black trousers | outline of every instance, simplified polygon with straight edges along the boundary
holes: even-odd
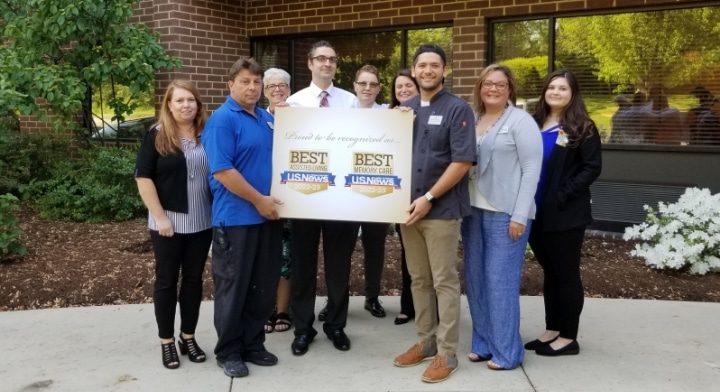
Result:
[[[401,245],[401,263],[402,283],[400,303],[401,304],[400,313],[404,314],[410,317],[415,317],[415,312],[411,288],[412,280],[407,267],[407,263],[404,244],[403,244],[401,232],[397,224],[395,228],[399,237]]]
[[[361,236],[361,240],[364,252],[365,288],[365,296],[369,299],[374,299],[379,296],[382,277],[385,261],[385,248],[386,238],[389,226],[389,223],[363,222],[360,224]]]
[[[179,302],[181,323],[180,330],[187,334],[194,334],[198,322],[203,286],[202,276],[204,271],[211,240],[212,233],[210,229],[196,233],[182,234],[176,233],[171,237],[162,237],[157,231],[149,230],[155,257],[155,281],[153,294],[155,315],[158,327],[160,339],[171,339],[174,335],[174,331],[176,308]],[[182,271],[179,294],[177,285]]]
[[[580,267],[581,251],[585,230],[585,226],[561,232],[541,232],[533,227],[529,237],[529,243],[535,256],[542,268],[544,273],[543,289],[546,318],[546,329],[559,331],[561,337],[569,339],[577,339],[580,315],[584,304],[584,291],[580,274]]]
[[[291,310],[295,326],[295,335],[308,335],[315,336],[318,332],[312,327],[315,317],[314,311],[316,295],[319,240],[322,232],[325,273],[325,278],[328,294],[327,317],[322,329],[326,334],[337,329],[342,329],[346,326],[349,298],[349,278],[352,254],[357,240],[359,222],[294,219],[292,223],[292,257],[293,269],[291,277]]]
[[[214,322],[218,337],[215,353],[219,360],[239,360],[245,351],[263,350],[265,338],[264,327],[273,309],[275,295],[280,275],[282,256],[282,222],[277,220],[255,225],[219,227],[213,227],[213,246],[212,251],[213,277],[215,285]]]

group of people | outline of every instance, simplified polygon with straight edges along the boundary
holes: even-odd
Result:
[[[321,235],[328,300],[319,317],[325,334],[337,350],[348,351],[352,345],[345,331],[348,313],[350,262],[359,231],[365,253],[366,309],[375,317],[386,316],[379,297],[388,224],[314,219],[279,220],[277,206],[284,202],[270,195],[274,114],[283,106],[395,109],[414,112],[411,187],[407,222],[398,225],[402,246],[403,291],[396,325],[415,319],[417,338],[409,350],[393,359],[396,366],[407,367],[432,359],[421,378],[428,383],[446,380],[458,367],[461,283],[456,266],[459,237],[464,247],[464,277],[472,321],[472,342],[467,358],[472,362],[486,361],[491,370],[510,370],[522,364],[525,349],[547,356],[578,354],[577,332],[583,304],[583,289],[579,271],[580,253],[586,226],[590,223],[590,186],[601,171],[600,136],[582,101],[578,83],[571,71],[561,69],[547,76],[540,101],[533,116],[514,106],[517,87],[511,70],[495,63],[482,70],[473,90],[472,106],[442,87],[449,68],[444,50],[435,44],[421,45],[414,54],[411,69],[398,72],[391,86],[391,104],[379,105],[376,101],[381,86],[377,68],[364,65],[354,76],[355,95],[333,85],[339,57],[328,41],[319,41],[310,48],[307,61],[312,77],[311,85],[291,95],[289,73],[278,69],[265,70],[252,58],[241,58],[230,69],[227,100],[209,118],[193,83],[173,80],[165,95],[158,123],[145,135],[139,151],[135,176],[141,196],[149,211],[148,224],[156,258],[155,309],[164,366],[172,369],[181,365],[174,338],[175,306],[179,301],[181,322],[178,348],[194,363],[207,359],[194,337],[202,294],[202,272],[212,242],[212,273],[215,285],[215,326],[218,338],[214,352],[218,364],[230,378],[249,375],[247,362],[262,366],[276,365],[278,358],[264,347],[266,333],[295,329],[290,351],[297,356],[307,353],[318,332],[314,328],[319,245]],[[519,290],[522,267],[528,242],[544,272],[545,331],[523,346],[520,334]],[[256,106],[263,91],[270,104],[266,110]]]
[[[662,86],[653,86],[646,93],[642,91],[636,91],[631,97],[621,94],[614,97],[619,109],[611,117],[612,132],[607,142],[612,143],[637,144],[694,145],[720,145],[720,108],[718,101],[708,89],[702,86],[697,86],[689,93],[698,99],[698,106],[693,107],[686,111],[682,111],[676,107],[669,107],[668,98]]]

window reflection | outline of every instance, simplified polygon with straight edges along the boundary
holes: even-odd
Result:
[[[519,97],[523,100],[539,97],[538,80],[546,75],[550,57],[555,68],[562,67],[572,69],[581,82],[584,100],[606,143],[688,146],[720,145],[720,105],[716,97],[720,92],[720,15],[718,6],[686,9],[576,17],[561,17],[553,19],[554,25],[549,28],[549,19],[517,22],[501,22],[493,24],[493,61],[506,63],[516,75],[520,86]],[[548,28],[555,29],[555,42],[548,42]]]
[[[369,64],[379,68],[381,89],[377,99],[378,103],[386,103],[390,101],[390,91],[393,77],[398,70],[409,67],[412,61],[412,57],[417,47],[424,43],[431,42],[442,46],[446,51],[448,65],[452,66],[452,27],[436,27],[430,28],[335,35],[328,35],[283,39],[253,40],[253,54],[264,68],[277,67],[287,70],[292,76],[291,86],[294,92],[308,86],[311,80],[311,75],[307,65],[307,53],[311,45],[321,39],[329,41],[335,48],[338,58],[337,74],[334,80],[335,85],[349,91],[353,91],[353,83],[356,71],[364,65]],[[449,90],[452,86],[452,72],[445,79],[445,85]],[[404,36],[407,53],[402,53]],[[294,53],[293,59],[289,58]],[[260,102],[261,106],[266,103]]]

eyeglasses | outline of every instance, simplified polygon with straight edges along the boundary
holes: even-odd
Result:
[[[369,87],[368,86],[373,89],[378,88],[380,85],[380,83],[372,82],[355,82],[357,85],[364,89],[365,88]]]
[[[289,87],[290,86],[286,83],[281,83],[277,84],[272,84],[266,85],[265,89],[271,91],[272,91],[278,88],[283,89],[285,89]]]
[[[332,64],[336,64],[338,62],[338,58],[336,57],[328,57],[324,56],[320,55],[322,56],[316,56],[311,58],[312,60],[316,60],[321,63],[324,63],[328,61]]]
[[[494,87],[499,91],[503,91],[507,89],[509,87],[509,83],[505,82],[493,83],[495,82],[487,81],[483,81],[481,84],[482,88],[489,90],[493,88]]]

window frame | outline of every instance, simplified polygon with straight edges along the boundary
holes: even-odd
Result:
[[[257,53],[257,46],[258,42],[267,42],[285,40],[288,47],[288,55],[291,60],[296,56],[294,40],[299,40],[316,37],[323,35],[329,36],[328,40],[332,44],[332,36],[347,36],[368,34],[390,32],[400,32],[401,36],[401,44],[400,65],[401,69],[408,68],[413,64],[408,63],[408,31],[415,30],[438,28],[453,28],[453,20],[450,21],[403,25],[378,28],[350,29],[331,31],[320,31],[292,34],[273,35],[250,37],[250,52],[251,56],[255,57]],[[289,61],[289,65],[287,71],[291,76],[296,74],[296,65],[293,61]],[[291,85],[292,91],[299,91],[294,76],[291,80]]]
[[[519,22],[533,20],[547,20],[548,24],[548,73],[555,70],[556,24],[558,19],[576,17],[599,16],[633,13],[666,11],[692,9],[711,7],[720,7],[720,1],[690,4],[673,4],[629,7],[604,10],[589,10],[531,14],[523,16],[488,18],[486,22],[486,37],[488,37],[485,63],[491,64],[494,56],[494,26],[500,23]],[[615,143],[603,143],[602,148],[608,150],[631,151],[681,152],[714,153],[720,153],[720,146],[686,145],[627,144]]]

